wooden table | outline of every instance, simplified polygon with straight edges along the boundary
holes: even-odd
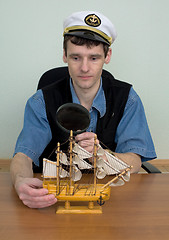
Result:
[[[9,173],[0,173],[0,239],[5,240],[17,239],[18,240],[44,239],[49,240],[57,239],[61,240],[63,239],[67,240],[71,239],[86,240],[95,239],[99,240],[112,239],[122,240],[126,239],[133,240],[145,239],[152,240],[169,240],[169,174],[136,174],[131,176],[130,182],[125,184],[124,186],[112,188],[110,200],[106,202],[103,208],[103,214],[96,215],[56,215],[55,210],[57,205],[43,209],[30,209],[23,205],[16,194],[12,186]]]

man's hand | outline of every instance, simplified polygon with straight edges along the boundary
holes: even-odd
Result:
[[[16,181],[15,186],[15,188],[17,192],[19,197],[25,205],[31,208],[42,208],[50,206],[56,203],[57,201],[57,200],[53,194],[49,194],[48,196],[48,190],[43,188],[42,181],[36,178],[20,178]]]
[[[22,153],[17,153],[12,160],[10,168],[11,176],[14,186],[19,197],[25,205],[31,208],[42,208],[50,206],[56,203],[58,201],[57,200],[53,194],[48,194],[48,190],[43,188],[43,186],[42,181],[36,178],[33,178],[32,164],[32,160],[24,154]]]
[[[93,153],[94,145],[94,141],[95,133],[91,132],[86,132],[79,134],[75,137],[75,141],[83,148],[88,151],[88,152]],[[99,144],[99,140],[97,138],[97,144]]]

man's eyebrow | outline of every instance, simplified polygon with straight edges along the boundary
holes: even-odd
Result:
[[[72,53],[68,56],[80,56],[80,54],[76,53]]]
[[[92,57],[101,58],[103,56],[100,54],[91,54],[88,56]],[[81,54],[77,53],[72,53],[68,56],[72,57],[77,56],[81,56]]]
[[[103,56],[100,54],[91,54],[90,56],[92,57],[101,58]]]

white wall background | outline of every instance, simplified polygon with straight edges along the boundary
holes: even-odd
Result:
[[[13,153],[16,140],[18,135],[22,128],[24,111],[26,100],[36,91],[37,83],[41,75],[48,69],[63,65],[62,60],[62,24],[64,19],[73,12],[84,10],[95,10],[107,15],[115,25],[118,33],[118,37],[113,46],[113,57],[111,63],[105,68],[111,71],[116,78],[132,83],[143,101],[150,129],[156,148],[158,158],[169,158],[169,54],[169,13],[168,15],[169,4],[169,0],[106,0],[102,1],[90,0],[74,0],[71,2],[68,0],[0,0],[0,104],[0,158],[10,158]]]

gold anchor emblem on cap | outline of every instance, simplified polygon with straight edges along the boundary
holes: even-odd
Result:
[[[101,20],[100,19],[97,15],[93,14],[90,14],[86,16],[84,20],[86,24],[90,26],[97,27],[101,24]]]

